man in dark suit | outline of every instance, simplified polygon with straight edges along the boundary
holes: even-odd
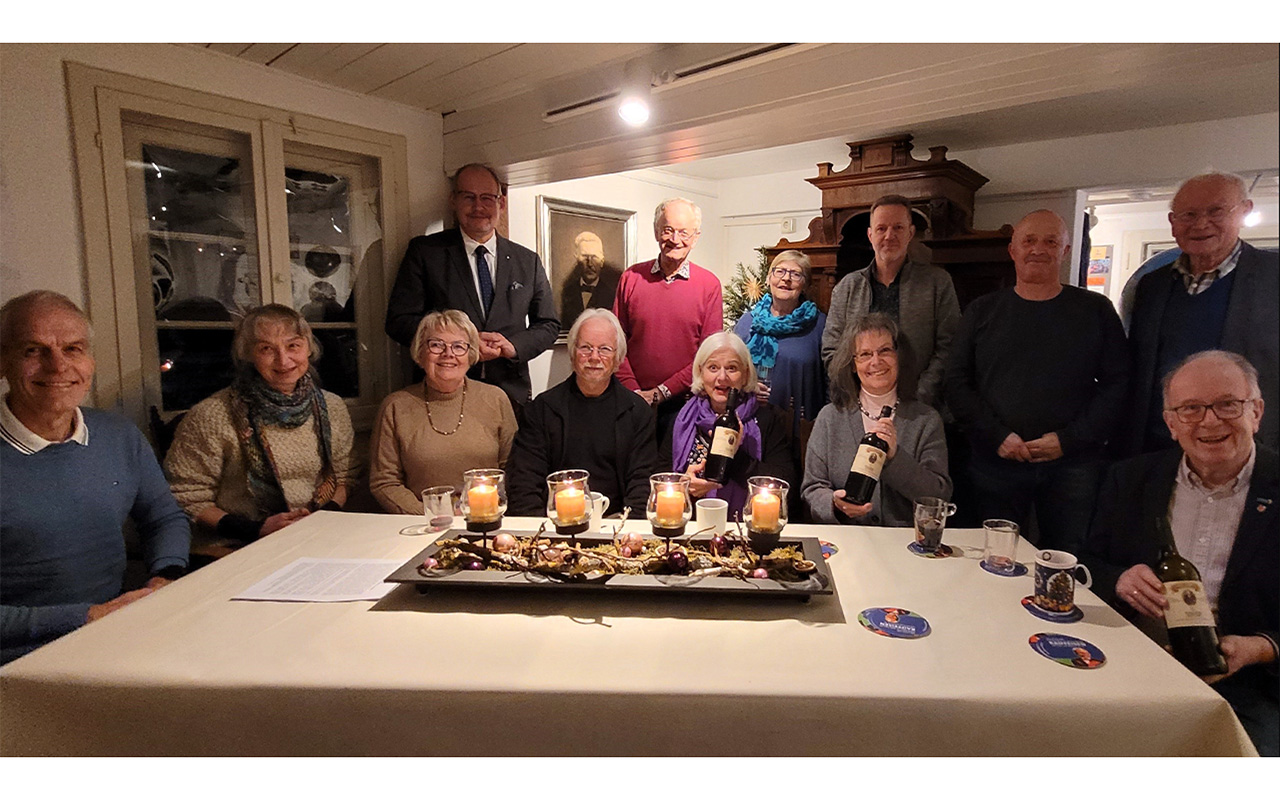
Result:
[[[1178,259],[1143,278],[1138,285],[1129,332],[1132,358],[1131,391],[1126,420],[1117,444],[1122,456],[1171,447],[1160,404],[1161,379],[1173,365],[1196,351],[1219,348],[1241,354],[1258,370],[1263,400],[1274,409],[1280,408],[1280,308],[1275,300],[1280,293],[1280,255],[1256,249],[1238,238],[1245,216],[1254,208],[1243,180],[1235,175],[1211,173],[1190,178],[1176,193],[1168,216],[1174,237],[1183,254]],[[1259,440],[1272,449],[1280,448],[1280,416],[1274,413],[1262,423]]]
[[[451,202],[458,227],[427,236],[416,237],[410,241],[388,301],[385,330],[399,344],[409,347],[420,320],[429,312],[455,308],[467,314],[480,333],[480,360],[468,374],[473,378],[503,388],[517,410],[532,397],[528,362],[554,344],[560,327],[548,278],[537,254],[496,234],[496,227],[506,202],[498,175],[485,164],[468,164],[454,174]]]
[[[1083,559],[1094,577],[1093,589],[1126,617],[1162,620],[1169,605],[1162,583],[1153,571],[1162,542],[1155,522],[1167,516],[1178,551],[1199,569],[1207,601],[1216,611],[1222,651],[1230,670],[1224,678],[1208,678],[1232,706],[1262,755],[1277,755],[1280,720],[1277,663],[1280,620],[1280,476],[1277,452],[1254,441],[1266,404],[1260,397],[1257,371],[1238,354],[1217,350],[1195,354],[1171,372],[1162,389],[1164,421],[1178,446],[1115,463],[1104,482]],[[1157,624],[1154,639],[1163,635],[1164,627]]]
[[[561,292],[560,316],[564,327],[570,327],[585,308],[612,308],[621,271],[605,262],[603,244],[599,236],[589,231],[583,231],[574,239],[575,253],[575,265],[570,274],[565,278]]]

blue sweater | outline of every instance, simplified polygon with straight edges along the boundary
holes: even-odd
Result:
[[[87,446],[70,441],[49,446],[33,454],[24,454],[7,442],[0,442],[0,663],[5,663],[85,624],[89,606],[110,600],[121,594],[126,558],[122,524],[131,516],[143,544],[145,560],[151,573],[188,563],[191,529],[173,497],[151,448],[136,427],[123,418],[86,407],[83,412],[88,434]]]

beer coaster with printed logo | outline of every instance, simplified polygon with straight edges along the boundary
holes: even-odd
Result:
[[[824,560],[828,559],[833,555],[839,552],[839,548],[832,543],[820,539],[819,543]]]
[[[1066,612],[1056,612],[1048,611],[1035,604],[1033,596],[1026,596],[1020,601],[1023,607],[1034,616],[1043,620],[1060,623],[1073,623],[1083,619],[1084,613],[1079,606],[1073,606],[1071,610]]]
[[[937,550],[932,552],[925,549],[917,542],[913,541],[908,545],[907,549],[912,553],[920,557],[932,559],[948,558],[954,555],[952,548],[945,544],[940,544]]]
[[[886,637],[912,639],[921,638],[931,633],[931,627],[925,618],[908,610],[890,607],[874,607],[863,610],[858,616],[859,623],[872,632]]]
[[[1032,635],[1028,641],[1033,650],[1043,656],[1058,663],[1078,669],[1097,669],[1106,663],[1106,656],[1096,645],[1075,637],[1059,634],[1042,632]]]

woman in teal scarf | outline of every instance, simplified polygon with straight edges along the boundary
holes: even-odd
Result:
[[[821,339],[827,316],[804,296],[810,281],[811,263],[807,256],[797,250],[786,250],[773,259],[767,276],[768,292],[735,324],[734,331],[746,342],[759,377],[758,399],[783,408],[796,409],[796,426],[800,419],[813,420],[827,400],[827,379],[821,358]]]

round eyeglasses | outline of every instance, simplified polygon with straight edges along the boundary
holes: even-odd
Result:
[[[470,342],[454,342],[450,343],[439,339],[429,339],[427,342],[427,348],[429,352],[438,355],[444,354],[446,350],[453,355],[459,357],[467,355],[471,347]]]

